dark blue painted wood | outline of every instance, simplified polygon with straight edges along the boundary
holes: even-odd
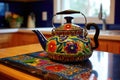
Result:
[[[36,27],[52,27],[52,22],[51,24],[53,14],[54,6],[53,7],[54,3],[53,3],[54,1],[52,0],[43,0],[45,1],[35,2],[30,2],[26,3],[18,2],[20,3],[16,2],[13,2],[9,3],[9,7],[11,12],[14,12],[19,14],[23,16],[24,16],[24,24],[21,26],[26,27],[27,25],[27,19],[28,15],[32,12],[36,15]],[[120,17],[119,13],[120,15],[120,9],[119,11],[120,7],[120,4],[119,6],[120,0],[115,0],[115,24],[107,24],[107,29],[110,30],[120,30]],[[42,13],[43,11],[47,11],[47,21],[43,21],[42,18]],[[100,29],[102,29],[102,25],[100,24],[98,24]],[[83,24],[79,24],[80,26],[82,25],[83,28],[84,25]],[[57,26],[60,24],[55,24],[55,26]],[[1,22],[0,22],[1,24],[3,23]],[[2,19],[1,17],[0,19]]]

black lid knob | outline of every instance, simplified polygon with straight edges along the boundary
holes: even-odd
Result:
[[[72,19],[75,19],[73,17],[69,16],[63,18],[66,20],[66,23],[72,23]]]

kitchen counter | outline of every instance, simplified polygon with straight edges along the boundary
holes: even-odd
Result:
[[[0,29],[0,34],[5,33],[3,34],[8,33],[13,33],[17,32],[24,33],[34,33],[30,30],[38,30],[42,32],[43,32],[43,34],[51,35],[52,28],[26,28],[28,29],[24,28],[20,28],[22,29]],[[111,40],[115,40],[120,41],[120,30],[107,30],[103,31],[105,30],[100,30],[100,34],[99,39],[104,39]],[[95,30],[88,30],[89,37],[92,38],[93,38],[93,36],[95,32]]]
[[[1,80],[1,76],[3,76],[9,80],[9,79],[12,80],[39,80],[41,79],[34,76],[32,76],[22,71],[17,70],[13,68],[6,66],[2,64],[0,64],[0,80]],[[34,52],[42,50],[41,46],[39,45],[41,44],[33,44],[31,45],[24,46],[14,47],[8,48],[0,49],[0,58],[4,58],[5,57],[18,55],[23,54]],[[3,80],[7,80],[5,79],[3,78]]]
[[[120,61],[120,55],[112,54],[107,52],[95,51],[94,51],[92,56],[89,58],[91,59],[89,59],[92,65],[92,70],[94,71],[94,75],[91,76],[95,76],[93,77],[98,79],[96,80],[119,80],[120,78],[119,73],[120,75],[120,66],[118,65]],[[40,78],[34,76],[24,72],[21,70],[15,69],[17,68],[12,68],[12,67],[1,64],[0,65],[0,79],[4,77],[7,79],[16,80],[16,79],[21,80],[21,79],[24,80],[40,80]],[[15,47],[0,49],[0,58],[4,58],[5,57],[18,55],[23,54],[35,52],[43,50],[39,44],[32,44],[30,45]]]
[[[40,44],[34,44],[30,45],[20,46],[7,48],[0,49],[0,58],[11,56],[23,54],[29,53],[37,51],[43,50]]]
[[[52,28],[26,28],[28,29],[24,28],[20,28],[22,29],[0,29],[0,48],[3,48],[17,46],[26,45],[30,44],[39,43],[37,36],[36,37],[35,33],[32,32],[32,30],[38,30],[42,32],[46,37],[47,38],[51,37],[52,36],[51,32]],[[105,51],[113,53],[120,54],[120,30],[101,30],[100,33],[99,38],[98,36],[99,42],[99,47],[96,49],[100,51]],[[93,38],[95,31],[95,30],[88,30],[88,35],[92,40],[93,42]],[[14,45],[13,43],[14,41]]]

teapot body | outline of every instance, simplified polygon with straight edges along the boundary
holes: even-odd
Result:
[[[49,39],[48,40],[47,44],[46,45],[46,50],[48,54],[48,57],[54,60],[65,62],[73,62],[82,61],[89,58],[92,54],[92,51],[90,43],[90,39],[89,38],[85,38],[87,39],[85,40],[76,36],[66,36],[62,37],[64,36],[61,37],[55,36]]]
[[[61,14],[69,14],[80,13],[84,16],[85,20],[85,27],[81,27],[77,25],[73,24],[72,25],[72,21],[73,17],[70,16],[64,17],[66,19],[66,23],[58,27],[55,27],[52,23],[53,27],[52,34],[53,36],[51,38],[47,39],[45,37],[42,33],[37,30],[33,30],[33,32],[35,32],[38,37],[39,40],[41,45],[46,52],[48,53],[48,57],[53,60],[61,62],[77,62],[85,60],[89,58],[92,54],[93,50],[97,48],[99,46],[98,39],[99,34],[99,30],[98,26],[94,23],[88,23],[87,25],[87,20],[84,14],[78,11],[71,10],[67,10],[65,11],[59,12],[54,16]],[[91,40],[90,39],[87,35],[88,33],[87,34],[87,29],[90,29],[91,26],[95,28],[95,34],[93,38],[95,44],[94,47],[91,43]]]
[[[46,51],[49,53],[54,53],[52,54],[57,53],[63,54],[78,55],[91,54],[92,51],[90,43],[90,39],[88,38],[86,38],[86,40],[80,38],[76,36],[65,36],[57,37],[59,36],[55,36],[49,39],[48,40],[46,47]]]
[[[93,52],[92,47],[90,42],[90,38],[85,35],[86,34],[88,33],[82,29],[83,28],[76,26],[78,25],[68,24],[70,23],[63,25],[58,28],[53,29],[53,36],[47,40],[46,46],[46,50],[48,54],[48,57],[51,59],[62,62],[75,62],[82,61],[88,59],[92,54],[92,50]]]

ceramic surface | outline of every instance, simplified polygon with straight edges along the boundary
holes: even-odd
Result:
[[[62,25],[58,27],[55,27],[53,24],[52,34],[53,36],[48,39],[46,39],[44,35],[40,32],[37,30],[33,30],[36,34],[37,35],[42,47],[43,47],[43,48],[48,54],[48,56],[50,59],[62,62],[75,62],[82,61],[87,59],[92,55],[92,51],[97,48],[99,44],[98,43],[99,30],[97,25],[95,23],[91,23],[87,24],[87,20],[84,14],[78,11],[71,10],[68,10],[64,11],[56,13],[56,15],[63,14],[72,14],[77,13],[82,14],[85,19],[85,27],[83,28],[79,26],[72,23],[72,21],[73,17],[69,16],[63,18],[66,20],[66,21],[67,22]],[[87,35],[88,33],[87,34],[87,29],[90,29],[91,26],[95,27],[96,31],[95,35],[94,36],[94,40],[95,44],[93,47],[90,40]]]

